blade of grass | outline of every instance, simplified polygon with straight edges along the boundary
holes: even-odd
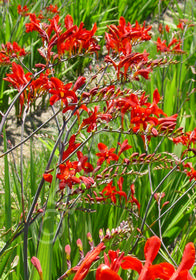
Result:
[[[55,205],[55,201],[54,197],[55,191],[55,180],[53,180],[53,181],[50,188],[48,201],[47,205],[47,209],[45,211],[43,226],[42,231],[42,235],[39,241],[38,254],[37,256],[40,261],[42,267],[43,273],[43,279],[51,279],[52,274],[52,270],[53,248],[53,239],[55,219],[56,214]],[[36,280],[40,279],[39,278],[39,277],[36,272],[36,275],[32,278]]]
[[[4,171],[5,187],[5,224],[5,228],[7,233],[8,231],[8,234],[6,234],[6,241],[8,241],[10,237],[11,233],[12,220],[11,213],[11,190],[10,181],[9,168],[7,154],[4,158],[4,167],[5,173]],[[7,141],[5,129],[5,127],[4,125],[3,131],[4,147],[4,151],[8,150],[7,149]]]
[[[175,97],[175,93],[177,89],[176,80],[176,72],[174,71],[173,77],[171,81],[169,80],[167,84],[167,86],[165,91],[164,102],[164,112],[169,116],[171,116],[174,111]]]

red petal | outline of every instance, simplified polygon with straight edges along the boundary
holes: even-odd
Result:
[[[104,251],[104,259],[105,265],[109,267],[110,266],[110,262],[106,253]]]
[[[172,267],[174,266],[168,263],[161,263],[159,264],[150,266],[149,269],[150,277],[151,275],[152,279],[156,279],[159,278],[165,280],[169,280],[172,275],[175,271],[174,267]]]
[[[117,191],[117,195],[118,194],[121,196],[125,197],[126,202],[127,200],[127,194],[123,191]]]
[[[102,143],[99,143],[98,145],[98,149],[99,149],[101,153],[106,152],[108,149],[106,145]]]
[[[188,271],[189,270],[184,270],[180,272],[176,279],[177,280],[194,280],[194,278],[192,278],[192,277]]]
[[[81,76],[79,76],[75,84],[74,83],[73,91],[76,91],[78,89],[85,83],[86,79],[85,77]]]
[[[131,269],[136,271],[140,274],[141,271],[143,266],[140,260],[134,257],[130,256],[125,256],[123,259],[124,262],[122,263],[121,264],[122,269]]]
[[[158,91],[158,89],[155,89],[153,93],[153,102],[155,102],[157,104],[160,100],[160,95]]]
[[[66,29],[70,29],[73,25],[73,17],[72,19],[71,15],[67,15],[64,20],[65,25]]]
[[[185,246],[185,247],[181,262],[180,266],[178,267],[177,271],[187,270],[191,269],[191,268],[193,265],[195,261],[195,248],[193,243],[191,242],[189,243]]]
[[[128,141],[126,138],[125,140],[122,144],[118,143],[121,147],[119,151],[118,156],[125,151],[133,147],[130,145],[128,145]]]
[[[52,182],[53,176],[50,174],[46,174],[46,172],[43,176],[44,180],[50,183]]]
[[[78,270],[73,279],[74,280],[83,280],[86,276],[87,275],[91,265],[97,258],[102,250],[103,250],[105,246],[103,242],[101,242],[98,246],[93,249],[93,251],[89,252],[85,257]],[[115,279],[118,280],[118,278]],[[121,279],[120,277],[119,280]],[[101,277],[100,279],[102,279]]]
[[[107,265],[103,264],[101,264],[98,268],[96,272],[96,280],[122,280],[122,279],[117,273],[110,269]]]
[[[160,240],[157,236],[152,236],[154,237],[149,238],[146,243],[144,248],[144,252],[146,261],[150,262],[151,264],[157,255],[161,245],[161,241]]]
[[[119,190],[122,191],[123,182],[124,178],[122,177],[120,177],[117,183],[119,187]]]

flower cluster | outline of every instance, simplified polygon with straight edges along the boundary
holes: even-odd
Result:
[[[93,171],[93,166],[88,162],[88,158],[87,157],[83,155],[81,151],[77,151],[77,154],[78,160],[72,162],[68,160],[66,160],[69,155],[77,149],[80,144],[75,142],[75,135],[72,135],[69,141],[69,145],[67,149],[63,152],[62,158],[63,159],[61,160],[66,162],[59,165],[59,172],[56,177],[59,179],[59,190],[63,190],[67,185],[71,190],[73,186],[77,184],[81,185],[82,183],[86,186],[87,190],[90,186],[94,184],[94,182],[93,178],[81,175],[81,171],[83,171],[84,175],[89,173]],[[45,181],[52,183],[52,175],[46,172],[43,176]]]
[[[130,112],[131,116],[130,117],[130,123],[129,128],[133,130],[133,132],[145,131],[148,129],[149,133],[151,131],[153,127],[158,127],[162,130],[163,130],[163,126],[159,126],[161,122],[159,120],[160,115],[167,117],[167,116],[158,106],[158,104],[161,98],[157,88],[154,92],[153,95],[153,101],[152,103],[148,102],[148,98],[145,94],[145,92],[144,91],[140,98],[139,98],[137,94],[133,93],[132,93],[124,97],[121,97],[115,100],[109,101],[107,103],[108,107],[108,111],[110,114],[110,112],[115,110],[121,112],[121,116],[122,126],[123,128],[123,123],[124,117],[126,113]],[[158,132],[156,133],[154,128],[153,134],[158,134]]]
[[[156,43],[157,45],[157,52],[176,53],[174,54],[181,54],[185,52],[181,49],[181,44],[182,44],[180,39],[178,39],[175,37],[173,37],[169,44],[168,43],[168,47],[166,44],[166,40],[161,41],[160,37],[159,36]]]
[[[6,65],[11,64],[11,62],[13,59],[21,57],[27,55],[27,54],[24,49],[19,46],[17,42],[13,42],[13,44],[9,42],[5,43],[7,44],[3,44],[1,45],[0,54],[0,65]]]
[[[149,75],[153,70],[153,68],[165,63],[168,61],[158,60],[149,60],[148,58],[149,54],[144,49],[143,53],[133,52],[132,47],[144,41],[147,41],[151,39],[151,36],[149,32],[151,30],[152,26],[145,27],[145,21],[142,27],[137,21],[133,27],[128,21],[127,25],[125,20],[122,16],[119,21],[119,25],[117,26],[113,24],[108,26],[109,32],[105,34],[106,42],[106,47],[108,51],[108,55],[105,57],[105,61],[113,66],[117,72],[117,79],[131,80],[135,80],[139,81],[139,75],[146,79],[149,79]],[[171,51],[180,53],[180,40],[179,42],[173,39],[169,45],[168,50],[173,45],[175,45]],[[112,50],[111,57],[110,54],[110,50]],[[157,41],[159,42],[160,37]]]
[[[149,33],[150,29],[151,31],[152,26],[145,27],[145,21],[142,27],[137,21],[133,27],[128,21],[127,25],[124,17],[120,17],[119,21],[119,25],[117,26],[113,24],[109,26],[108,25],[109,33],[105,33],[106,42],[106,46],[108,50],[108,55],[110,51],[111,48],[113,52],[113,54],[119,53],[120,55],[121,51],[125,56],[131,54],[132,50],[132,46],[142,41],[146,41],[151,39],[151,35]]]
[[[185,247],[181,262],[177,269],[171,264],[167,262],[157,264],[153,264],[161,246],[161,240],[157,236],[153,236],[147,240],[144,249],[145,263],[137,258],[129,255],[125,256],[124,252],[108,250],[108,256],[104,252],[104,263],[99,265],[96,271],[96,280],[122,280],[118,273],[120,268],[124,270],[132,270],[136,271],[139,275],[138,280],[153,280],[157,279],[170,280],[194,280],[189,271],[194,264],[195,260],[195,248],[192,242],[188,243]],[[92,248],[77,266],[71,268],[70,257],[70,247],[66,246],[66,249],[65,249],[67,257],[68,269],[58,280],[66,279],[70,274],[75,273],[74,280],[83,280],[89,272],[91,265],[94,261],[98,260],[101,252],[106,248],[104,242],[102,241],[94,248],[93,245],[92,240],[90,242]],[[42,278],[42,271],[41,266],[39,261],[36,257],[32,257],[31,261],[38,271],[38,272]],[[82,242],[78,240],[78,246],[82,256],[83,256]],[[91,234],[89,239],[91,239]]]
[[[180,136],[175,138],[173,138],[173,142],[176,144],[182,143],[181,144],[183,145],[188,147],[186,148],[190,148],[191,146],[191,144],[195,144],[196,142],[196,128],[192,131],[187,132]]]
[[[40,55],[45,58],[46,62],[48,63],[52,56],[54,60],[57,58],[61,58],[67,52],[70,56],[74,54],[80,54],[84,52],[84,51],[88,53],[97,52],[100,48],[97,43],[97,41],[94,37],[97,27],[95,23],[91,31],[89,31],[84,28],[84,24],[82,22],[79,27],[73,24],[73,20],[71,16],[67,15],[64,19],[64,26],[65,32],[59,23],[59,16],[57,13],[52,19],[48,19],[50,23],[43,22],[38,18],[37,18],[35,14],[29,13],[30,23],[26,23],[26,32],[30,32],[34,31],[38,32],[42,39],[44,48],[40,48],[39,51]],[[55,54],[52,51],[55,45],[57,49],[57,54]]]

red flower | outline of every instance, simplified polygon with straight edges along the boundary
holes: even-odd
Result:
[[[182,30],[184,29],[184,23],[182,21],[178,23],[180,24],[177,25],[177,29],[178,28]]]
[[[28,33],[33,31],[37,31],[39,33],[43,40],[47,40],[45,41],[49,42],[49,38],[46,32],[43,28],[41,24],[40,25],[40,20],[37,18],[35,14],[31,13],[29,15],[30,19],[30,23],[26,23],[25,25],[27,34]]]
[[[63,152],[62,160],[64,160],[62,161],[66,160],[67,157],[78,148],[79,145],[80,147],[80,143],[76,143],[75,140],[76,140],[76,136],[74,135],[73,134],[70,138],[69,143],[69,145],[66,151]]]
[[[27,54],[24,49],[19,46],[17,42],[13,42],[13,44],[9,42],[8,41],[5,45],[3,44],[1,45],[2,49],[0,50],[0,54],[2,54],[8,56],[10,58],[20,58],[18,57],[23,56],[27,55]]]
[[[176,114],[169,117],[161,118],[158,119],[158,127],[157,129],[161,132],[166,132],[170,133],[171,132],[175,129],[177,120],[177,116],[179,115]]]
[[[123,190],[122,192],[123,182],[124,181],[123,177],[120,177],[117,183],[119,188],[119,192],[118,190],[117,193],[120,197],[120,202],[121,200],[121,196],[124,196],[125,198],[126,203],[127,201],[127,196],[125,192]]]
[[[181,263],[176,271],[172,265],[168,263],[162,263],[155,265],[151,265],[156,256],[159,250],[161,243],[160,238],[154,236],[147,240],[145,245],[144,252],[146,261],[144,266],[141,261],[131,256],[125,256],[123,259],[124,262],[121,263],[121,267],[124,269],[129,269],[136,270],[139,274],[138,280],[153,280],[157,279],[170,280],[194,280],[189,273],[189,271],[193,265],[195,261],[195,249],[193,243],[188,243],[185,248],[182,259]]]
[[[116,187],[114,186],[112,186],[112,182],[111,182],[107,184],[102,191],[102,193],[106,196],[108,197],[106,198],[110,198],[113,203],[116,204],[116,193],[117,195]]]
[[[151,266],[150,272],[152,278],[149,279],[156,279],[158,278],[166,280],[194,280],[191,276],[189,272],[195,261],[195,251],[194,244],[190,242],[185,247],[185,249],[182,258],[181,263],[177,269],[176,272],[172,265],[168,263],[159,263],[161,264]]]
[[[77,101],[77,97],[74,91],[70,89],[72,85],[72,83],[64,84],[62,81],[55,77],[51,77],[50,80],[52,84],[51,85],[50,92],[52,95],[52,97],[50,99],[50,105],[52,105],[58,101],[59,100],[60,100],[66,105],[64,106],[68,106],[68,98],[72,100],[75,104],[78,100]]]
[[[158,37],[156,44],[157,44],[157,52],[161,52],[176,53],[183,53],[185,52],[180,49],[181,41],[181,40],[174,37],[173,37],[171,41],[168,45],[167,47],[166,44],[166,40],[163,40],[161,43],[161,39]],[[174,46],[172,49],[171,46],[172,46],[174,45]]]
[[[122,279],[117,273],[120,267],[124,254],[124,252],[120,255],[119,256],[119,251],[115,251],[109,250],[108,254],[111,261],[111,263],[109,260],[106,254],[104,252],[104,256],[105,264],[102,264],[97,268],[96,273],[96,280],[122,280]]]
[[[85,185],[88,190],[94,183],[95,183],[93,178],[89,177],[81,176],[79,178]]]
[[[22,5],[18,5],[17,8],[18,14],[23,15],[21,16],[25,16],[28,14],[25,12],[28,12],[28,9],[26,5],[22,7],[20,6]]]
[[[159,33],[161,33],[162,35],[163,31],[163,27],[162,23],[159,23],[158,29]]]
[[[126,138],[122,144],[121,145],[118,141],[118,145],[120,145],[120,149],[118,153],[118,156],[122,155],[120,154],[127,150],[133,147],[130,145],[128,145],[128,141]]]
[[[10,58],[6,55],[0,52],[0,65],[7,65],[11,63]]]
[[[67,15],[65,18],[64,23],[65,21],[65,26],[68,30],[63,33],[62,33],[57,42],[57,47],[58,53],[59,55],[64,54],[65,51],[69,52],[70,56],[76,53],[76,52],[80,53],[84,50],[87,52],[93,52],[99,50],[100,48],[97,44],[96,39],[93,37],[97,29],[97,27],[95,23],[91,31],[89,31],[82,27],[85,25],[81,22],[79,28],[75,25],[73,25],[73,20],[71,16]]]
[[[31,80],[30,76],[33,74],[29,72],[25,74],[23,68],[19,65],[14,62],[12,64],[12,73],[10,74],[6,74],[7,78],[5,78],[3,79],[11,83],[13,87],[17,89],[20,92],[29,81]],[[30,99],[30,92],[27,97],[27,94],[26,89],[20,96],[20,104],[21,108],[20,113],[22,113],[22,109],[25,99],[26,99],[28,103]]]
[[[145,53],[147,52],[145,51],[142,53],[132,53],[128,55],[124,56],[121,57],[120,60],[119,64],[117,66],[118,70],[117,75],[117,77],[119,80],[120,70],[123,66],[124,68],[124,72],[123,74],[126,79],[126,77],[127,73],[130,66],[131,71],[132,69],[132,68],[136,67],[136,65],[140,63],[144,63],[144,64],[148,61],[148,57],[149,53]]]
[[[107,122],[109,122],[112,117],[110,114],[103,114],[98,112],[98,108],[100,107],[96,106],[95,105],[94,111],[92,111],[88,112],[89,116],[89,118],[84,119],[81,125],[81,128],[86,125],[89,125],[87,129],[87,132],[90,132],[97,129],[97,121],[98,119],[105,120]]]
[[[33,80],[31,84],[33,88],[34,94],[34,95],[38,96],[37,95],[41,96],[40,95],[44,94],[50,90],[51,86],[52,86],[50,81],[48,77],[50,73],[49,69],[47,69],[45,73],[41,73],[39,77],[35,80]]]
[[[167,116],[157,105],[160,99],[160,97],[159,93],[157,89],[156,88],[153,94],[153,103],[145,103],[146,108],[140,106],[136,106],[136,107],[132,109],[131,114],[131,122],[130,126],[133,130],[134,132],[146,130],[148,123],[152,126],[157,125],[158,123],[158,119],[151,115],[156,115],[158,118],[160,114]]]
[[[107,165],[108,163],[109,165],[111,160],[118,161],[118,157],[114,152],[115,148],[112,148],[108,150],[108,148],[105,144],[101,143],[98,144],[98,148],[100,152],[101,153],[97,153],[96,156],[100,157],[99,158],[97,162],[97,166],[102,165],[102,164],[106,159]]]
[[[163,52],[169,52],[170,51],[168,47],[167,47],[165,43],[166,43],[166,40],[163,40],[162,43],[160,37],[157,38],[157,44],[156,42],[157,46],[157,53],[158,51]]]
[[[190,242],[185,247],[182,258],[181,262],[178,268],[174,273],[170,279],[171,280],[178,280],[182,279],[186,280],[193,279],[188,272],[191,268],[193,265],[195,261],[195,249],[194,244]],[[182,275],[187,275],[187,277],[186,278],[182,278]]]
[[[84,83],[85,85],[86,79],[86,78],[82,76],[79,76],[77,80],[74,85],[73,90],[74,91],[75,91],[80,88]]]
[[[152,280],[159,278],[157,279],[169,280],[171,276],[175,271],[174,266],[168,263],[161,263],[159,264],[153,265],[149,267],[149,279],[153,279]]]
[[[121,52],[125,55],[127,55],[131,53],[132,49],[132,45],[136,42],[152,39],[148,32],[152,27],[151,26],[147,27],[145,27],[145,21],[142,27],[136,20],[135,26],[132,26],[128,21],[127,25],[124,17],[120,17],[119,21],[119,25],[117,26],[113,24],[109,26],[108,25],[109,33],[105,33],[106,42],[106,46],[108,50],[108,54],[111,48],[115,53],[121,53]]]
[[[43,176],[44,180],[50,183],[52,182],[53,176],[50,174],[45,173]]]
[[[167,24],[165,27],[166,32],[169,33],[170,32],[170,28]]]
[[[57,174],[57,178],[60,179],[59,187],[61,191],[62,190],[67,186],[71,189],[73,185],[81,183],[79,178],[74,175],[76,175],[76,171],[77,163],[75,164],[69,161],[68,160],[65,164],[61,164],[59,165],[60,173]]]
[[[157,125],[158,123],[158,119],[152,116],[150,116],[152,113],[150,109],[149,111],[149,108],[136,107],[132,112],[131,110],[131,119],[130,128],[133,129],[134,132],[141,131],[145,131],[147,127],[148,123],[152,125]]]
[[[139,69],[133,74],[133,78],[138,81],[139,81],[138,75],[139,75],[145,78],[145,79],[149,79],[149,75],[152,71],[151,67],[148,67],[143,69]]]
[[[186,148],[190,148],[191,143],[194,144],[196,143],[196,128],[192,131],[187,132],[183,135],[175,138],[173,138],[173,142],[176,144],[181,143],[186,146],[188,147]]]
[[[5,78],[3,79],[11,83],[14,88],[18,89],[18,91],[22,90],[23,87],[30,81],[30,77],[28,77],[32,75],[33,74],[29,72],[25,74],[23,68],[19,65],[14,62],[12,64],[12,73],[10,74],[6,74],[7,78]]]
[[[116,204],[117,200],[116,202],[116,195],[119,195],[121,200],[121,196],[125,197],[126,202],[127,200],[127,196],[125,192],[123,191],[122,190],[122,181],[120,180],[118,181],[119,189],[121,190],[117,191],[115,186],[112,186],[113,182],[112,181],[106,185],[102,191],[102,194],[107,197],[108,200],[110,198],[113,203]]]
[[[46,7],[47,11],[53,13],[59,13],[58,8],[58,6],[57,5],[53,6],[55,5],[51,5],[48,7]]]
[[[196,181],[196,171],[193,167],[191,162],[187,162],[186,164],[183,164],[184,168],[191,168],[190,169],[190,171],[187,171],[187,169],[185,169],[185,171],[188,177],[189,175],[190,179],[188,180],[192,181],[190,180],[195,179]]]
[[[160,248],[161,242],[159,238],[155,236],[149,238],[146,243],[144,248],[144,252],[146,261],[144,265],[144,267],[141,261],[131,256],[125,256],[123,259],[124,262],[120,264],[123,269],[131,269],[135,270],[139,273],[139,277],[138,280],[149,280],[151,279],[149,271],[149,269],[158,252]]]
[[[96,273],[96,280],[122,280],[122,279],[117,273],[110,269],[107,265],[103,264],[102,264],[97,268]]]
[[[123,129],[123,124],[124,116],[127,112],[132,111],[132,109],[138,105],[140,105],[140,103],[139,98],[134,94],[132,93],[125,97],[121,97],[113,102],[112,102],[110,106],[118,111],[122,112],[121,113],[121,117],[122,127]]]
[[[79,160],[78,162],[77,171],[79,172],[83,169],[85,173],[89,173],[93,171],[94,168],[93,167],[89,162],[86,161],[88,161],[88,157],[83,155],[81,151],[78,151],[77,154]]]
[[[131,191],[131,200],[129,202],[133,204],[134,202],[136,204],[138,208],[138,212],[140,212],[140,205],[139,201],[135,198],[134,193],[135,195],[135,187],[133,183],[130,187]]]
[[[74,277],[73,280],[83,280],[86,276],[87,275],[89,270],[92,263],[97,260],[100,253],[104,248],[105,246],[103,242],[102,242],[97,246],[92,250],[93,251],[87,253],[79,268]]]

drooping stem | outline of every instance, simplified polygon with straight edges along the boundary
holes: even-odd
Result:
[[[151,195],[148,202],[145,213],[144,217],[142,221],[141,227],[140,228],[140,232],[142,232],[144,227],[145,223],[151,203],[155,193],[158,191],[161,186],[170,175],[177,169],[178,165],[177,163],[167,174],[161,181],[155,189]],[[132,250],[130,251],[133,251],[137,245],[139,240],[139,238],[137,238],[135,244],[134,243]],[[180,162],[181,164],[188,159],[188,157],[186,157]]]

